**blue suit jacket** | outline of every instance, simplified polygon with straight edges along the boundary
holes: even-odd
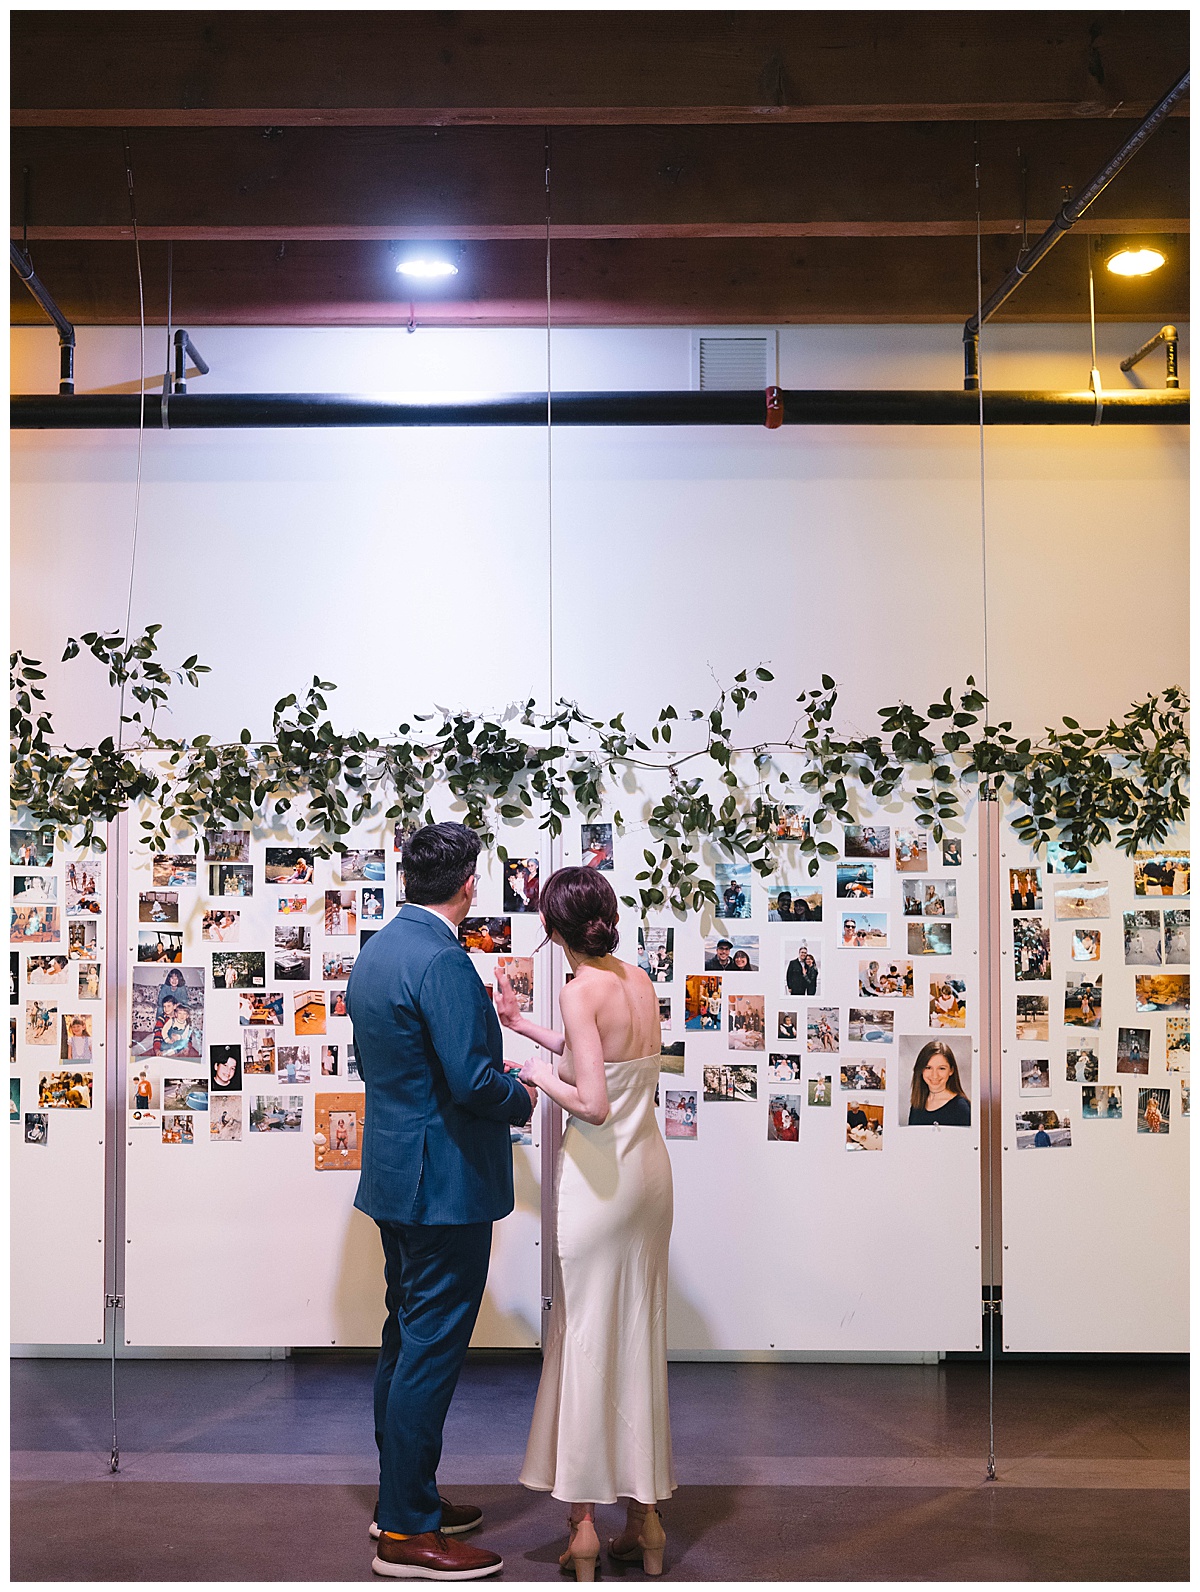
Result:
[[[354,1205],[379,1222],[452,1225],[499,1220],[514,1208],[510,1126],[527,1123],[532,1110],[528,1093],[515,1074],[503,1072],[502,1030],[482,981],[448,922],[409,904],[359,951],[347,987],[347,1004],[366,1090],[362,1171]]]

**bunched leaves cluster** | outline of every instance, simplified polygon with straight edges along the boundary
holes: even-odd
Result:
[[[645,739],[625,725],[623,714],[601,721],[565,700],[542,712],[533,697],[494,716],[444,711],[414,717],[386,739],[335,728],[327,703],[335,684],[315,677],[301,698],[293,692],[275,704],[270,736],[258,740],[245,728],[233,742],[165,737],[156,723],[175,683],[195,685],[208,669],[193,655],[172,671],[157,660],[159,624],[134,639],[94,632],[67,641],[64,662],[88,652],[103,665],[120,701],[118,736],[76,748],[56,743],[39,660],[11,654],[12,804],[37,825],[53,825],[62,837],[103,850],[102,826],[126,809],[139,808],[145,844],[164,851],[182,832],[288,819],[324,857],[345,849],[351,829],[371,815],[410,824],[432,820],[430,794],[445,785],[468,823],[494,844],[502,827],[532,821],[553,837],[574,814],[586,821],[600,816],[606,796],[637,770],[665,772],[668,787],[639,817],[646,835],[635,906],[685,909],[717,904],[703,848],[771,875],[779,864],[790,809],[801,806],[810,821],[804,837],[786,841],[788,854],[806,857],[810,874],[839,849],[828,837],[832,824],[857,822],[856,797],[914,807],[915,822],[939,841],[975,795],[1005,802],[1016,835],[1036,849],[1058,838],[1074,863],[1087,863],[1097,846],[1113,840],[1126,852],[1162,841],[1187,810],[1187,696],[1175,686],[1132,706],[1123,720],[1089,731],[1070,718],[1038,740],[1013,735],[1011,722],[988,723],[985,698],[971,678],[956,697],[949,689],[923,712],[903,703],[881,708],[878,732],[854,738],[833,727],[838,688],[829,676],[797,697],[798,717],[783,742],[739,745],[735,730],[770,670],[742,671],[709,709],[663,707]]]

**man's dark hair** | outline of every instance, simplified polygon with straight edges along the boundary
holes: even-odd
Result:
[[[406,900],[421,905],[439,905],[451,900],[475,871],[480,842],[478,834],[461,823],[445,822],[419,828],[403,842],[402,861]]]

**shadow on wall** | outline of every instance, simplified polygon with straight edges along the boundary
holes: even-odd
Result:
[[[669,1274],[667,1314],[667,1329],[668,1351],[702,1350],[715,1348],[714,1339],[705,1317]]]
[[[382,1248],[376,1223],[355,1208],[348,1209],[333,1293],[332,1312],[333,1329],[338,1346],[377,1346],[380,1340],[385,1312],[385,1296]]]
[[[531,1320],[527,1311],[501,1307],[490,1287],[485,1292],[472,1340],[472,1346],[528,1348],[541,1343],[542,1334],[540,1318]],[[540,1184],[534,1169],[536,1150],[518,1149],[514,1151],[514,1183],[515,1203],[513,1215],[531,1215],[540,1222],[541,1201]]]

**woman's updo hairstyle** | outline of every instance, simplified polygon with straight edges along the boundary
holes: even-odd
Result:
[[[610,954],[618,944],[618,901],[611,886],[601,873],[586,867],[564,867],[553,873],[541,887],[538,905],[549,935],[557,932],[566,946],[580,956],[601,957]]]

